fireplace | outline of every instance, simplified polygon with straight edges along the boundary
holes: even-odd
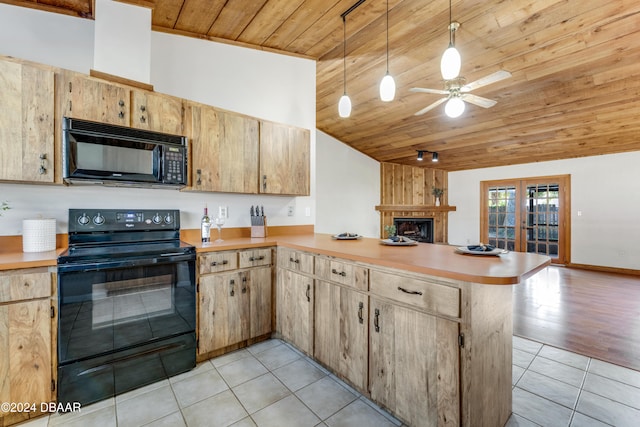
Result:
[[[394,224],[396,227],[397,236],[405,236],[415,241],[427,243],[433,243],[433,230],[434,226],[433,222],[433,218],[394,218]]]

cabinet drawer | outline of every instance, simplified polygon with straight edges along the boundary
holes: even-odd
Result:
[[[314,255],[285,248],[278,248],[278,267],[289,269],[291,270],[309,274],[313,274],[314,268]]]
[[[201,275],[211,273],[237,269],[238,267],[238,252],[215,252],[199,255],[199,272]]]
[[[370,288],[371,292],[384,297],[404,303],[435,313],[453,317],[460,317],[460,290],[456,288],[411,278],[395,275],[388,273],[372,270],[370,273]]]
[[[271,265],[271,249],[248,250],[240,252],[239,257],[239,264],[240,268],[246,268],[250,267],[267,265]]]
[[[328,258],[316,257],[315,266],[315,273],[318,278],[322,280],[330,281],[350,286],[363,291],[368,291],[368,269],[363,267],[354,265],[347,261],[335,260]]]
[[[45,298],[52,295],[52,288],[51,273],[42,271],[37,273],[13,272],[1,273],[0,278],[0,303],[38,298]]]

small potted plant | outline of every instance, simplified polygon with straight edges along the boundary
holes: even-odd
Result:
[[[432,186],[432,195],[435,196],[435,206],[440,206],[440,197],[444,194],[445,190],[444,188],[439,188],[435,186]]]
[[[10,209],[10,207],[7,201],[2,201],[0,204],[0,216],[2,216],[3,212]]]
[[[396,226],[394,225],[385,225],[384,228],[385,233],[387,234],[387,238],[390,238],[396,235]]]

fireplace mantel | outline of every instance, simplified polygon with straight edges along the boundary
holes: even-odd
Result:
[[[417,205],[375,205],[375,210],[382,212],[447,212],[456,211],[456,206],[439,206]]]

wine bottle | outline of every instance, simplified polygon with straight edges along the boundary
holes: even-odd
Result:
[[[211,220],[208,214],[208,209],[206,205],[204,209],[204,214],[201,220],[201,234],[202,242],[209,242],[210,240],[210,236]]]

